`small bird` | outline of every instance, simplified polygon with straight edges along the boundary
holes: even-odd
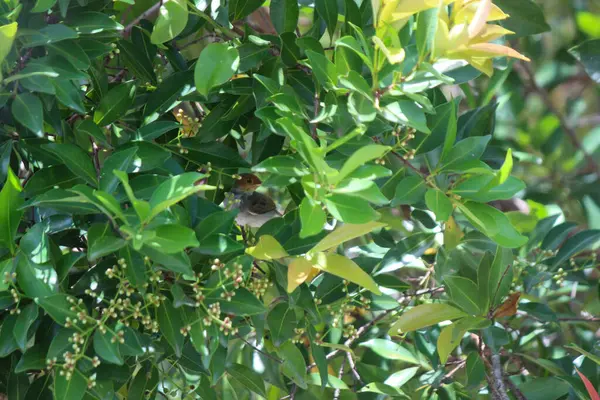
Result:
[[[229,206],[232,209],[240,209],[235,221],[241,226],[259,227],[271,219],[281,216],[274,201],[269,197],[261,193],[255,191],[263,182],[253,174],[242,174],[241,179],[237,180],[232,189],[233,200]]]

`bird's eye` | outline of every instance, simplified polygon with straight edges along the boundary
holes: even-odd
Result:
[[[252,182],[252,179],[251,178],[247,178],[246,182],[249,184],[253,183]]]

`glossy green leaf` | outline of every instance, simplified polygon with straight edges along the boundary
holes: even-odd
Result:
[[[272,0],[270,4],[270,17],[276,31],[280,34],[286,32],[294,32],[298,24],[299,12],[299,6],[297,0]]]
[[[556,269],[560,265],[566,261],[571,257],[588,248],[591,247],[600,241],[600,230],[585,230],[574,235],[565,241],[560,248],[555,258],[553,259],[552,268]]]
[[[38,317],[39,311],[38,307],[35,303],[31,303],[21,309],[21,312],[18,316],[14,328],[13,332],[14,338],[17,344],[23,352],[26,348],[28,337],[28,333],[29,329]]]
[[[148,394],[152,395],[156,391],[159,376],[157,368],[149,363],[147,363],[139,370],[132,381],[127,394],[127,398],[133,400],[144,400]]]
[[[68,19],[68,24],[76,31],[81,34],[96,34],[104,32],[119,31],[125,29],[122,25],[105,13],[92,11],[80,12],[82,13],[72,14]]]
[[[18,178],[9,167],[6,180],[0,193],[0,227],[2,233],[0,236],[0,243],[7,247],[12,254],[15,254],[16,248],[14,243],[22,215],[24,211],[20,209],[24,202],[20,195],[22,189]]]
[[[77,314],[75,311],[71,311],[72,304],[68,300],[68,296],[64,294],[60,293],[42,298],[36,298],[35,302],[46,311],[54,321],[63,326],[65,325],[67,318],[73,319],[77,319]]]
[[[374,338],[376,339],[370,339],[364,342],[360,343],[360,347],[365,347],[370,349],[383,358],[391,360],[397,360],[412,364],[420,364],[420,363],[416,356],[409,350],[403,346],[386,339]]]
[[[334,33],[336,29],[338,18],[338,3],[334,1],[320,0],[315,0],[315,8],[320,17],[324,20],[330,37],[333,37]]]
[[[352,260],[344,256],[333,253],[319,253],[314,255],[314,258],[310,260],[316,268],[320,269],[327,273],[332,274],[353,283],[361,286],[378,295],[382,294],[376,283],[371,276]]]
[[[295,310],[287,303],[283,302],[276,305],[271,309],[267,315],[266,320],[269,327],[272,339],[276,346],[277,346],[291,338],[295,335],[294,330],[297,324]]]
[[[300,238],[304,238],[315,235],[321,232],[326,222],[326,213],[323,211],[322,206],[314,202],[306,196],[302,201],[299,208],[300,210],[299,214],[302,227],[300,233]]]
[[[462,205],[459,204],[458,207],[472,224],[479,230],[500,245],[505,247],[512,248],[519,247],[527,242],[527,238],[519,234],[511,224],[507,216],[497,209],[488,205],[472,202],[468,202]]]
[[[161,5],[159,15],[154,25],[154,28],[151,35],[151,43],[156,44],[161,44],[169,41],[173,39],[183,31],[188,21],[189,14],[186,0],[168,0]]]
[[[67,380],[66,375],[54,374],[54,394],[56,399],[75,400],[80,400],[84,398],[87,388],[87,380],[84,374],[77,369],[72,375],[71,379]]]
[[[184,325],[180,312],[173,307],[169,299],[163,301],[157,311],[158,321],[161,333],[162,333],[169,344],[173,349],[178,357],[181,357],[184,341],[184,337],[181,333],[180,330]]]
[[[12,23],[0,26],[0,64],[3,62],[10,51],[16,35],[18,26],[17,22],[12,22]]]
[[[337,83],[337,72],[335,66],[327,57],[323,55],[307,49],[306,53],[307,55],[314,74],[318,82],[323,86],[329,88],[335,87]]]
[[[134,100],[136,91],[136,87],[134,83],[127,83],[116,86],[112,89],[104,96],[102,98],[94,113],[94,122],[99,126],[105,126],[114,122],[127,113]]]
[[[404,178],[397,185],[394,197],[391,204],[394,206],[405,204],[409,205],[414,204],[422,200],[427,191],[427,187],[424,179],[419,176],[412,175]]]
[[[472,315],[478,315],[482,313],[479,300],[477,284],[471,280],[467,278],[455,276],[448,276],[443,278],[452,302],[459,306],[465,312]]]
[[[244,365],[236,363],[226,368],[227,373],[232,379],[236,381],[241,385],[253,392],[263,397],[267,397],[265,388],[263,380],[261,376],[256,372],[250,368]]]
[[[39,137],[43,137],[44,133],[43,124],[44,124],[42,104],[38,97],[29,93],[23,93],[16,96],[12,103],[11,109],[13,117],[21,124],[30,130]]]
[[[401,314],[398,320],[392,326],[389,330],[390,335],[397,335],[402,334],[416,330],[448,320],[452,320],[468,316],[464,312],[448,304],[442,303],[431,303],[419,305]]]
[[[310,173],[303,163],[297,159],[289,156],[275,156],[268,158],[252,168],[253,171],[260,173],[267,172],[287,176],[303,176]]]
[[[170,254],[177,253],[189,247],[194,247],[200,245],[193,230],[185,226],[174,224],[167,224],[159,226],[154,229],[155,235],[150,240],[145,241],[145,245],[151,247],[160,252]]]
[[[79,134],[82,136],[86,135],[95,142],[99,145],[105,148],[110,148],[112,147],[108,141],[106,136],[102,129],[91,120],[90,119],[86,119],[77,124],[75,128],[77,134]]]
[[[203,49],[196,63],[194,75],[194,79],[197,91],[206,97],[211,89],[221,85],[230,80],[238,68],[240,60],[239,53],[235,48],[223,43],[212,43]]]
[[[70,143],[63,143],[59,144],[55,143],[51,143],[43,145],[44,149],[49,151],[55,155],[75,174],[94,186],[97,186],[97,174],[91,158],[85,151],[78,146]]]
[[[433,211],[436,216],[436,220],[443,222],[447,221],[451,215],[453,210],[453,206],[451,201],[441,190],[437,189],[428,189],[425,195],[425,201],[428,208]]]
[[[98,328],[93,335],[93,346],[96,353],[104,361],[113,364],[122,365],[124,361],[119,348],[119,338],[110,331],[103,333]]]

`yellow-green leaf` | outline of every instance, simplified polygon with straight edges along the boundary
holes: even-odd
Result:
[[[451,320],[467,316],[468,315],[456,308],[447,304],[441,303],[437,303],[433,304],[425,304],[417,306],[402,314],[396,322],[392,326],[389,331],[390,335],[396,335],[409,332],[442,322],[442,321]]]
[[[22,189],[18,178],[9,167],[6,181],[0,193],[0,225],[2,234],[0,234],[0,244],[4,245],[10,250],[11,254],[15,254],[16,250],[14,241],[20,221],[24,211],[19,209],[24,202],[20,194]]]
[[[444,236],[444,245],[449,251],[457,247],[464,235],[460,228],[452,216],[448,220],[445,225]]]
[[[159,15],[155,23],[153,31],[151,35],[151,42],[154,44],[160,44],[172,40],[184,30],[188,20],[188,11],[187,2],[184,0],[166,0],[161,7]]]
[[[380,296],[381,292],[372,277],[363,270],[353,261],[346,257],[335,253],[320,253],[315,255],[314,260],[314,266],[324,271],[361,286]]]
[[[508,149],[504,162],[501,168],[496,172],[495,176],[485,187],[480,190],[480,192],[484,192],[490,189],[500,185],[504,183],[509,177],[512,171],[513,166],[512,149]]]
[[[452,351],[459,345],[464,335],[465,331],[456,328],[456,324],[452,324],[446,326],[442,329],[438,338],[437,345],[437,349],[440,359],[440,363],[444,364],[447,360]]]
[[[279,259],[288,256],[288,254],[285,250],[273,236],[267,235],[262,235],[259,240],[256,246],[248,248],[246,251],[247,253],[257,259],[262,260],[268,260]]]
[[[0,27],[0,64],[2,63],[10,51],[17,31],[18,24],[14,21],[13,23],[1,26]]]
[[[288,286],[287,290],[289,294],[292,292],[300,285],[308,279],[310,273],[313,268],[312,263],[303,257],[296,257],[288,266]]]
[[[345,242],[364,235],[378,228],[380,228],[386,225],[385,223],[374,221],[363,224],[345,224],[325,237],[310,250],[311,253],[315,253],[327,250],[337,246]]]

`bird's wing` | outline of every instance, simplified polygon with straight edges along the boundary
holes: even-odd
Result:
[[[248,211],[250,214],[259,215],[268,213],[276,210],[276,205],[271,198],[265,195],[260,193],[254,192],[248,199]]]

